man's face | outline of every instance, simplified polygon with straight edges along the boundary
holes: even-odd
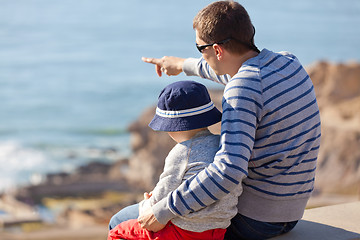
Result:
[[[222,74],[219,67],[219,62],[217,58],[215,48],[214,50],[213,46],[209,46],[204,49],[203,48],[202,55],[205,60],[209,65],[215,72],[216,74],[220,75]],[[196,43],[199,45],[201,45],[210,44],[203,41],[203,40],[199,38],[197,29],[196,32]]]

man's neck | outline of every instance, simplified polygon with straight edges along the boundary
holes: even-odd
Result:
[[[243,63],[247,61],[247,60],[257,56],[259,53],[255,51],[251,50],[241,55],[237,55],[228,53],[228,68],[227,73],[232,77],[238,72]]]

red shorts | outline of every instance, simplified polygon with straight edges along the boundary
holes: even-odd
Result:
[[[202,232],[194,232],[185,230],[180,228],[176,226],[170,222],[165,226],[165,228],[157,232],[152,232],[142,228],[136,219],[132,219],[121,223],[109,232],[108,236],[108,240],[122,239],[131,240],[223,240],[225,235],[226,229],[215,229],[209,230]]]

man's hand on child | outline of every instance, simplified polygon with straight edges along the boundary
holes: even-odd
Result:
[[[164,225],[157,221],[157,220],[153,213],[152,208],[147,208],[137,219],[141,227],[146,229],[150,231],[157,232],[164,228],[167,225]]]

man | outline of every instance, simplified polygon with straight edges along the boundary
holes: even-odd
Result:
[[[143,214],[138,219],[141,225],[148,230],[157,231],[175,216],[182,216],[210,205],[232,192],[238,184],[242,184],[243,192],[239,198],[238,211],[226,233],[226,239],[266,239],[290,231],[302,216],[314,185],[316,162],[319,149],[321,132],[319,112],[312,82],[308,75],[295,56],[286,52],[275,53],[265,49],[260,52],[254,44],[255,31],[246,10],[237,2],[229,1],[219,1],[211,4],[200,11],[194,19],[193,26],[195,30],[197,47],[202,54],[202,59],[167,57],[159,59],[143,58],[145,62],[155,64],[157,74],[177,75],[182,72],[188,75],[200,76],[226,85],[223,98],[223,115],[222,119],[220,149],[217,153],[212,164],[198,174],[196,178],[186,181],[174,191]]]

